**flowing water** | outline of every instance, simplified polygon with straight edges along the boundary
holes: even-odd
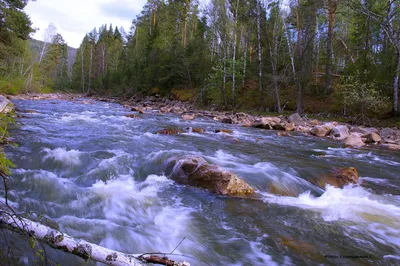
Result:
[[[17,167],[12,172],[13,183],[10,198],[18,211],[32,211],[54,220],[64,233],[126,253],[171,252],[185,236],[186,238],[174,253],[187,255],[197,260],[176,256],[177,261],[189,260],[195,265],[400,265],[400,153],[376,148],[346,149],[339,142],[300,135],[292,137],[279,137],[276,132],[221,124],[205,118],[198,118],[194,121],[184,121],[174,115],[145,114],[139,120],[123,117],[130,112],[119,105],[100,102],[88,105],[66,101],[14,101],[18,109],[35,109],[39,114],[24,114],[10,134],[20,146],[7,148],[7,154]],[[168,179],[163,172],[163,163],[174,155],[200,155],[210,162],[237,174],[257,189],[262,200],[241,199],[218,196],[201,189],[180,185]],[[356,167],[360,174],[362,186],[350,186],[340,189],[328,186],[325,191],[308,182],[330,171],[333,167]],[[48,257],[62,265],[93,265],[66,253],[48,250]],[[202,134],[190,133],[172,136],[156,135],[155,131],[165,128],[183,128],[203,127],[210,133]],[[275,196],[269,191],[272,185],[300,192],[298,197]],[[222,128],[233,130],[233,135],[239,142],[224,134],[211,133]],[[34,258],[27,256],[20,259],[21,264],[32,265]],[[367,256],[362,258],[340,258],[340,256]]]

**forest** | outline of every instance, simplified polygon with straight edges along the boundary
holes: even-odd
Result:
[[[213,106],[221,110],[257,110],[275,112],[290,111],[332,114],[343,116],[363,116],[386,117],[399,114],[398,86],[400,70],[400,25],[399,2],[394,0],[315,0],[211,0],[206,5],[196,0],[177,0],[173,1],[149,0],[133,21],[128,33],[122,28],[105,25],[95,28],[84,37],[72,63],[66,42],[51,23],[46,31],[44,42],[35,48],[28,36],[33,30],[28,16],[22,10],[27,1],[1,1],[0,60],[0,90],[6,93],[64,91],[125,97],[135,94],[170,96],[183,100],[191,100],[202,106]]]

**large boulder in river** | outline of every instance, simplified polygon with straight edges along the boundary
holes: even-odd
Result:
[[[342,140],[348,138],[350,134],[349,135],[349,130],[347,126],[341,125],[337,125],[339,126],[334,127],[331,132],[330,135],[336,139],[338,140]]]
[[[359,148],[365,146],[365,144],[362,139],[360,135],[356,133],[351,133],[351,135],[343,141],[346,147]]]
[[[209,191],[220,195],[235,196],[244,196],[254,194],[255,190],[246,182],[234,174],[224,170],[220,167],[216,165],[209,165],[201,156],[184,156],[174,160],[175,167],[174,165],[170,178],[181,184],[189,185],[209,190]]]
[[[377,143],[381,142],[382,139],[381,138],[379,134],[375,133],[371,133],[366,136],[366,141],[364,142],[369,143]]]
[[[9,113],[15,110],[15,108],[13,104],[5,97],[2,95],[0,95],[0,113],[8,114]]]
[[[382,139],[382,142],[387,143],[400,145],[400,131],[389,128],[385,128],[379,131],[379,133]]]
[[[338,188],[342,188],[346,185],[351,184],[357,184],[359,177],[359,175],[357,169],[352,167],[348,167],[350,168],[333,169],[333,170],[330,174],[322,176],[315,182],[314,183],[320,187],[324,189],[327,184]]]
[[[325,137],[330,134],[330,133],[332,129],[333,128],[328,125],[318,125],[314,127],[313,127],[310,132],[313,135],[319,137]]]

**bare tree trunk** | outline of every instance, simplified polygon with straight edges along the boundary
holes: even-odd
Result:
[[[85,91],[85,85],[84,70],[84,47],[82,47],[81,54],[81,76],[82,90],[83,94]]]
[[[223,97],[224,107],[228,106],[227,105],[227,100],[225,92],[226,86],[226,72],[227,68],[226,67],[226,63],[227,53],[225,49],[224,50],[223,67],[223,85],[221,89],[222,97]]]
[[[232,72],[232,106],[234,110],[236,105],[235,100],[235,87],[236,85],[235,80],[235,73],[236,59],[237,41],[237,20],[239,4],[239,2],[241,1],[237,0],[237,3],[235,13],[235,21],[234,34],[233,53]]]
[[[104,77],[105,73],[105,62],[106,50],[106,46],[104,42],[103,42],[101,46],[102,60],[102,74]]]
[[[302,85],[301,80],[301,76],[303,76],[304,70],[304,66],[302,58],[303,57],[302,52],[302,45],[301,26],[299,8],[299,4],[297,0],[296,12],[296,16],[297,34],[297,49],[298,59],[300,60],[301,68],[300,73],[300,77],[298,73],[295,78],[296,79],[297,97],[297,113],[301,115],[304,113],[303,96]]]
[[[83,240],[74,238],[66,234],[42,224],[8,213],[4,211],[0,211],[0,226],[12,231],[28,235],[37,240],[48,245],[53,248],[75,255],[83,259],[103,263],[107,265],[122,266],[130,266],[128,265],[139,266],[145,265],[148,263],[154,263],[166,265],[188,266],[189,264],[185,262],[180,263],[156,256],[137,254],[127,254],[112,250]]]
[[[43,45],[40,53],[38,65],[40,65],[44,57],[47,52],[47,42],[45,41],[44,40]]]
[[[279,113],[281,113],[281,107],[279,94],[278,79],[277,67],[278,49],[279,29],[278,18],[279,20],[279,14],[275,19],[274,29],[272,38],[273,42],[273,48],[270,47],[271,62],[272,66],[273,74],[274,96],[275,104],[275,110]],[[280,4],[278,0],[278,7],[279,5]]]
[[[91,86],[91,76],[92,78],[91,74],[92,70],[93,52],[93,45],[91,42],[90,47],[90,54],[89,71],[89,75],[88,79],[89,79],[88,85],[88,89],[87,94],[90,94]]]
[[[244,89],[245,85],[246,74],[247,60],[247,55],[248,43],[250,32],[250,30],[247,31],[247,36],[245,37],[244,52],[243,70],[242,85],[242,89]]]
[[[393,87],[393,94],[394,92],[393,99],[393,113],[396,117],[397,116],[399,115],[398,100],[399,102],[398,95],[399,78],[400,74],[400,47],[399,47],[395,50],[397,50],[396,54],[397,58],[397,65],[395,74],[394,78]]]
[[[258,1],[256,1],[257,22],[257,33],[258,53],[258,57],[259,83],[260,103],[260,110],[263,111],[264,109],[263,93],[262,74],[262,60],[261,41],[261,16],[260,7],[261,3]]]
[[[325,82],[325,93],[328,94],[332,92],[332,72],[333,50],[332,44],[333,38],[333,30],[335,22],[335,15],[337,7],[337,0],[328,0],[328,29],[326,43],[327,41],[327,61],[326,65]]]
[[[317,33],[316,31],[315,46],[315,52],[316,56],[315,63],[315,72],[318,73],[319,71],[320,52],[320,38],[319,27],[318,18],[316,18],[316,27]],[[316,73],[315,77],[315,81],[317,94],[319,94],[319,90],[318,85],[319,87],[318,80],[318,76]]]

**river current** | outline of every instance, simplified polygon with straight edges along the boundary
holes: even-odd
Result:
[[[376,148],[348,149],[338,142],[296,134],[292,137],[277,136],[276,132],[219,123],[207,118],[197,118],[193,121],[185,121],[174,115],[144,114],[139,120],[125,117],[130,111],[117,104],[98,102],[89,105],[67,101],[19,101],[13,101],[20,110],[30,109],[39,112],[23,114],[9,134],[19,146],[6,148],[7,155],[17,167],[12,172],[10,199],[18,211],[35,212],[57,222],[61,231],[75,237],[126,253],[170,252],[185,238],[174,254],[184,254],[190,257],[173,256],[178,261],[188,260],[193,265],[400,265],[400,152]],[[210,163],[216,164],[240,176],[255,188],[261,196],[260,200],[231,198],[213,194],[201,189],[180,185],[164,176],[162,165],[171,155],[201,155]],[[324,191],[308,182],[328,172],[334,167],[355,167],[359,171],[361,185],[347,186],[341,189],[328,186]],[[50,259],[62,265],[95,265],[65,253],[46,249]],[[198,127],[206,129],[206,134],[188,133],[177,135],[158,135],[153,133],[164,128],[185,128]],[[300,193],[297,197],[277,196],[270,192],[270,186],[289,188]],[[36,259],[20,250],[19,264],[32,265]],[[213,132],[217,129],[233,130],[233,136]]]

